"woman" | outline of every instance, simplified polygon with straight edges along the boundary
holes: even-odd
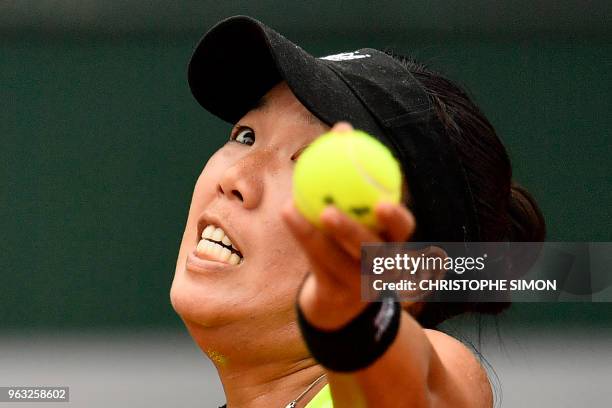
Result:
[[[512,185],[509,158],[488,122],[460,88],[420,66],[370,48],[316,59],[266,26],[248,17],[233,17],[218,24],[203,37],[189,64],[189,83],[198,102],[215,115],[234,124],[229,141],[210,158],[196,183],[171,291],[172,304],[198,345],[216,365],[230,407],[332,406],[337,407],[492,407],[492,392],[484,368],[462,343],[433,328],[445,319],[464,312],[497,313],[508,304],[428,303],[403,304],[404,310],[389,302],[362,303],[359,290],[360,243],[409,240],[464,241],[543,240],[544,226],[540,212],[526,191]],[[405,206],[380,203],[375,210],[381,229],[373,233],[329,205],[321,215],[322,229],[313,228],[297,211],[291,201],[292,169],[302,150],[331,127],[340,133],[353,127],[367,131],[389,146],[403,165]],[[381,326],[376,318],[383,315],[389,318]]]

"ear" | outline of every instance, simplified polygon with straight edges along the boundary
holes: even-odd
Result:
[[[430,246],[422,253],[428,258],[439,258],[442,262],[435,262],[435,267],[430,269],[424,269],[423,271],[419,271],[422,275],[422,279],[436,280],[441,279],[446,275],[446,271],[443,267],[444,261],[448,256],[447,252],[443,249],[437,246]]]
[[[439,261],[433,262],[430,268],[426,268],[422,267],[417,272],[422,279],[439,279],[445,277],[446,271],[443,267],[444,261],[448,256],[447,252],[443,249],[437,246],[432,245],[423,249],[421,252],[425,258],[434,259],[439,259]]]
[[[412,256],[433,260],[426,265],[420,265],[413,275],[413,281],[417,284],[422,281],[433,281],[443,279],[446,275],[447,271],[443,267],[445,261],[448,256],[447,252],[443,249],[437,246],[429,246],[419,250]],[[417,290],[410,292],[410,297],[418,300],[401,302],[403,308],[414,316],[418,315],[423,308],[425,302],[421,301],[431,295],[433,291]]]

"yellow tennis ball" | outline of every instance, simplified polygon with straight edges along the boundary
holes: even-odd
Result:
[[[380,201],[399,203],[401,196],[401,172],[399,164],[387,147],[365,132],[355,130],[346,132],[330,132],[322,135],[303,151],[296,163],[293,176],[293,196],[296,207],[313,225],[320,226],[320,215],[326,206],[333,205],[343,212],[366,226],[376,228],[376,218],[373,207]]]

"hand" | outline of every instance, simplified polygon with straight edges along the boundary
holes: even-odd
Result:
[[[405,206],[388,203],[379,203],[374,210],[380,227],[379,231],[374,232],[346,215],[333,206],[326,207],[320,217],[323,229],[318,229],[302,216],[291,201],[283,208],[282,217],[308,257],[312,268],[298,296],[299,305],[310,323],[322,329],[336,329],[348,322],[368,304],[360,300],[360,264],[361,244],[365,242],[381,242],[385,241],[396,242],[408,240],[414,232],[415,220],[412,214]],[[346,123],[338,123],[332,130],[338,132],[350,131],[353,127]]]

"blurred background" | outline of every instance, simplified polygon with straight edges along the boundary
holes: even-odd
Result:
[[[226,140],[230,127],[201,109],[190,94],[186,80],[186,64],[199,38],[216,21],[239,13],[260,19],[312,53],[319,56],[366,47],[388,48],[412,56],[454,79],[467,88],[495,126],[512,156],[515,179],[533,192],[546,215],[550,241],[612,241],[612,150],[611,133],[612,3],[603,0],[581,1],[526,0],[491,2],[483,0],[410,2],[391,0],[382,7],[367,1],[251,2],[101,0],[0,0],[0,230],[5,234],[0,243],[0,386],[70,385],[72,406],[217,407],[225,398],[212,367],[193,344],[170,306],[168,295],[193,185],[210,154]],[[446,329],[477,347],[495,371],[498,407],[607,406],[612,395],[612,303],[518,304],[497,319],[466,316],[447,323]]]

